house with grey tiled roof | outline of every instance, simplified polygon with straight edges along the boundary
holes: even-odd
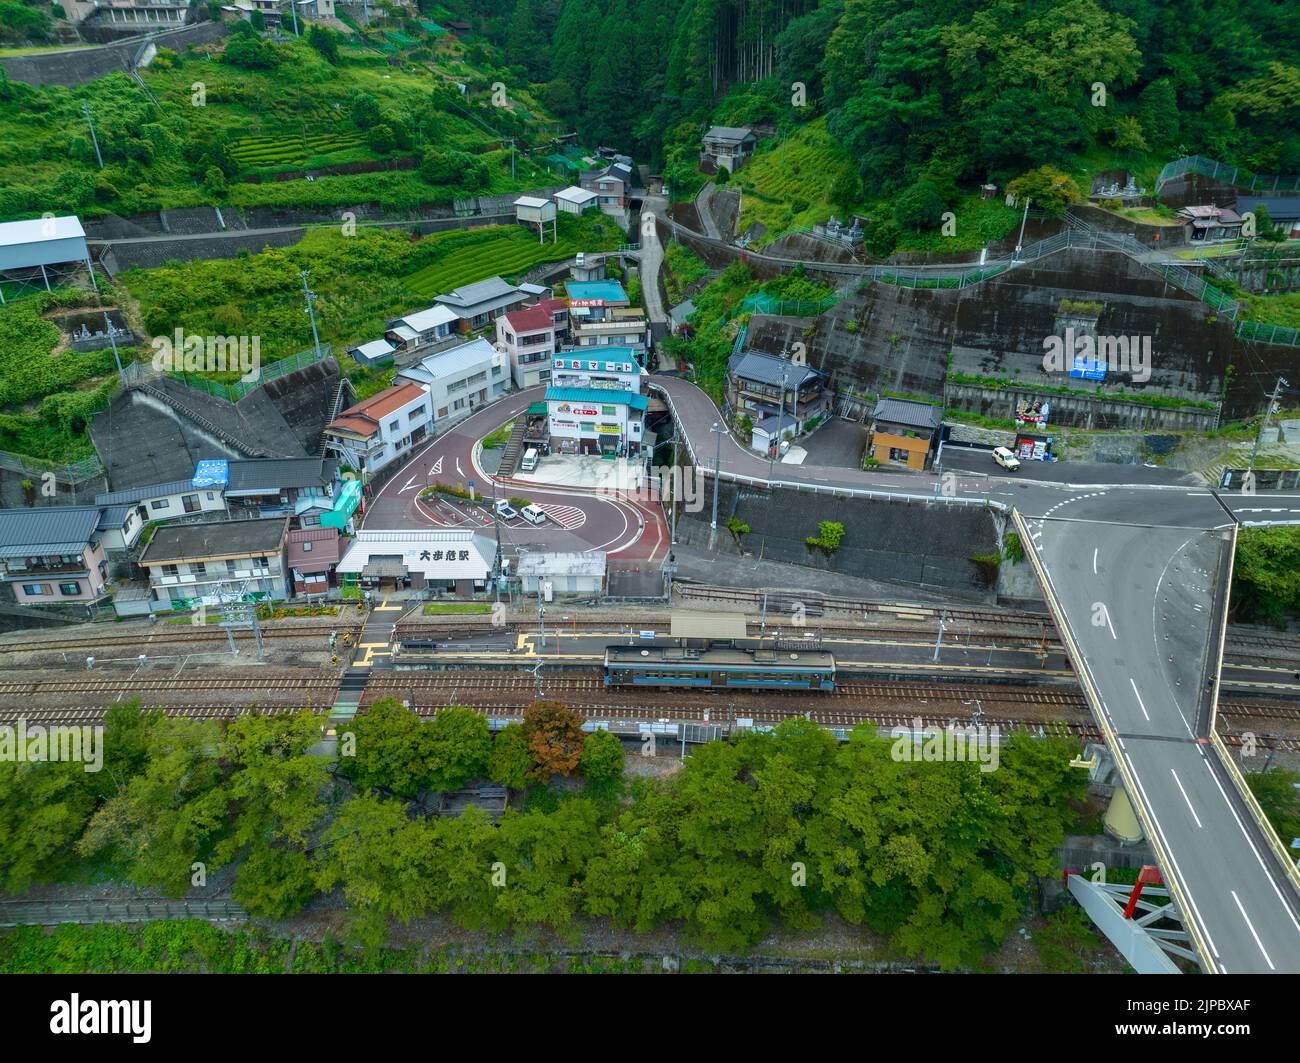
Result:
[[[726,400],[737,416],[748,416],[753,423],[753,434],[750,444],[754,449],[766,450],[778,440],[793,437],[827,416],[831,407],[831,392],[826,388],[823,374],[805,364],[799,364],[776,355],[755,351],[741,351],[729,358],[726,382]]]
[[[143,525],[130,505],[82,505],[74,506],[46,506],[0,509],[0,583],[7,586],[20,606],[97,601],[107,593],[108,554],[126,549],[135,542]]]
[[[758,138],[751,127],[712,126],[704,136],[701,143],[701,161],[709,161],[719,168],[725,168],[733,172],[755,151]]]

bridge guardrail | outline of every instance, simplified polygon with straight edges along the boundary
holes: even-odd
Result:
[[[889,501],[899,500],[965,506],[977,506],[1005,513],[1009,508],[1006,504],[987,498],[950,497],[892,491],[882,489],[813,484],[797,481],[773,480],[720,470],[716,474],[719,478],[734,482],[769,487],[775,487],[833,495],[844,495]],[[679,433],[679,439],[685,443],[693,464],[703,472],[714,474],[712,466],[701,463],[688,435]],[[661,385],[650,380],[648,386],[661,394],[673,417],[680,425],[681,421],[670,393]]]
[[[1281,840],[1232,757],[1230,751],[1216,730],[1212,736],[1212,744],[1246,805],[1257,822],[1274,853],[1286,869],[1293,885],[1300,891],[1300,868]]]
[[[1042,562],[1038,556],[1026,519],[1014,506],[1011,511],[1012,520],[1025,548],[1025,556],[1029,559],[1063,643],[1071,660],[1083,662],[1084,658],[1076,643],[1063,611],[1056,598]],[[1123,779],[1131,804],[1162,867],[1167,869],[1173,866],[1146,807],[1136,796],[1141,794],[1123,757],[1116,754],[1113,759]],[[1188,904],[1181,885],[1173,874],[1165,873],[1165,881],[1207,970],[1215,971],[1212,953],[1190,914],[1196,910]],[[1108,748],[1114,750],[1121,748],[1104,712],[1098,712],[1096,707],[1102,705],[1102,700],[1086,669],[1081,667],[1074,671],[1102,731]]]

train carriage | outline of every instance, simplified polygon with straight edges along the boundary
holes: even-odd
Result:
[[[684,649],[674,645],[607,646],[605,657],[605,685],[623,687],[779,690],[834,690],[835,662],[832,653],[819,650],[790,651],[761,648],[730,648]]]

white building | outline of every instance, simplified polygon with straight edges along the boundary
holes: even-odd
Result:
[[[398,371],[394,378],[394,384],[411,383],[418,386],[431,397],[435,422],[439,431],[465,417],[481,406],[501,397],[507,391],[510,381],[506,355],[485,339],[477,339],[430,355],[410,366]]]
[[[650,340],[650,332],[648,320],[640,307],[634,308],[621,284],[613,280],[571,281],[566,284],[570,319],[570,334],[574,345],[581,347],[614,345],[633,348],[641,352],[642,361]]]
[[[598,207],[598,195],[595,191],[575,186],[570,186],[554,194],[553,198],[558,209],[562,212],[573,214],[580,214],[587,210]]]
[[[520,553],[516,563],[516,571],[525,594],[541,594],[546,601],[559,594],[599,595],[604,591],[606,572],[606,554],[599,551],[580,553],[525,552]]]
[[[560,352],[551,359],[551,382],[552,386],[619,390],[640,394],[643,373],[633,348],[621,347],[608,347],[598,351],[572,350]]]
[[[491,577],[496,545],[489,536],[467,530],[436,530],[432,529],[380,530],[361,529],[334,569],[344,584],[392,588],[428,589],[465,596],[484,591]]]
[[[345,410],[324,428],[325,447],[342,464],[360,474],[376,472],[395,459],[403,458],[430,433],[433,423],[429,394],[424,387],[408,381],[397,381],[394,385]]]
[[[426,309],[388,321],[385,337],[398,352],[414,352],[426,347],[434,346],[454,336],[458,330],[459,316],[454,310],[447,306],[436,304]]]
[[[543,300],[534,306],[511,312],[496,318],[496,347],[509,358],[516,388],[522,388],[550,382],[551,377],[551,359],[567,336],[568,324],[567,302],[561,299]]]
[[[638,454],[643,436],[647,399],[633,391],[608,388],[583,388],[550,387],[545,394],[551,450],[559,453],[628,456]]]

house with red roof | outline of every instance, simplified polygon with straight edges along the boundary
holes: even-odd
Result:
[[[428,436],[432,423],[432,404],[428,392],[417,383],[403,383],[386,389],[343,411],[324,428],[325,449],[336,456],[341,464],[360,474],[376,472],[392,461],[408,457],[411,450]]]
[[[529,307],[504,314],[496,319],[496,348],[509,357],[515,387],[522,388],[549,382],[551,375],[551,357],[559,350],[561,342],[567,341],[569,323],[567,299],[547,299]]]

